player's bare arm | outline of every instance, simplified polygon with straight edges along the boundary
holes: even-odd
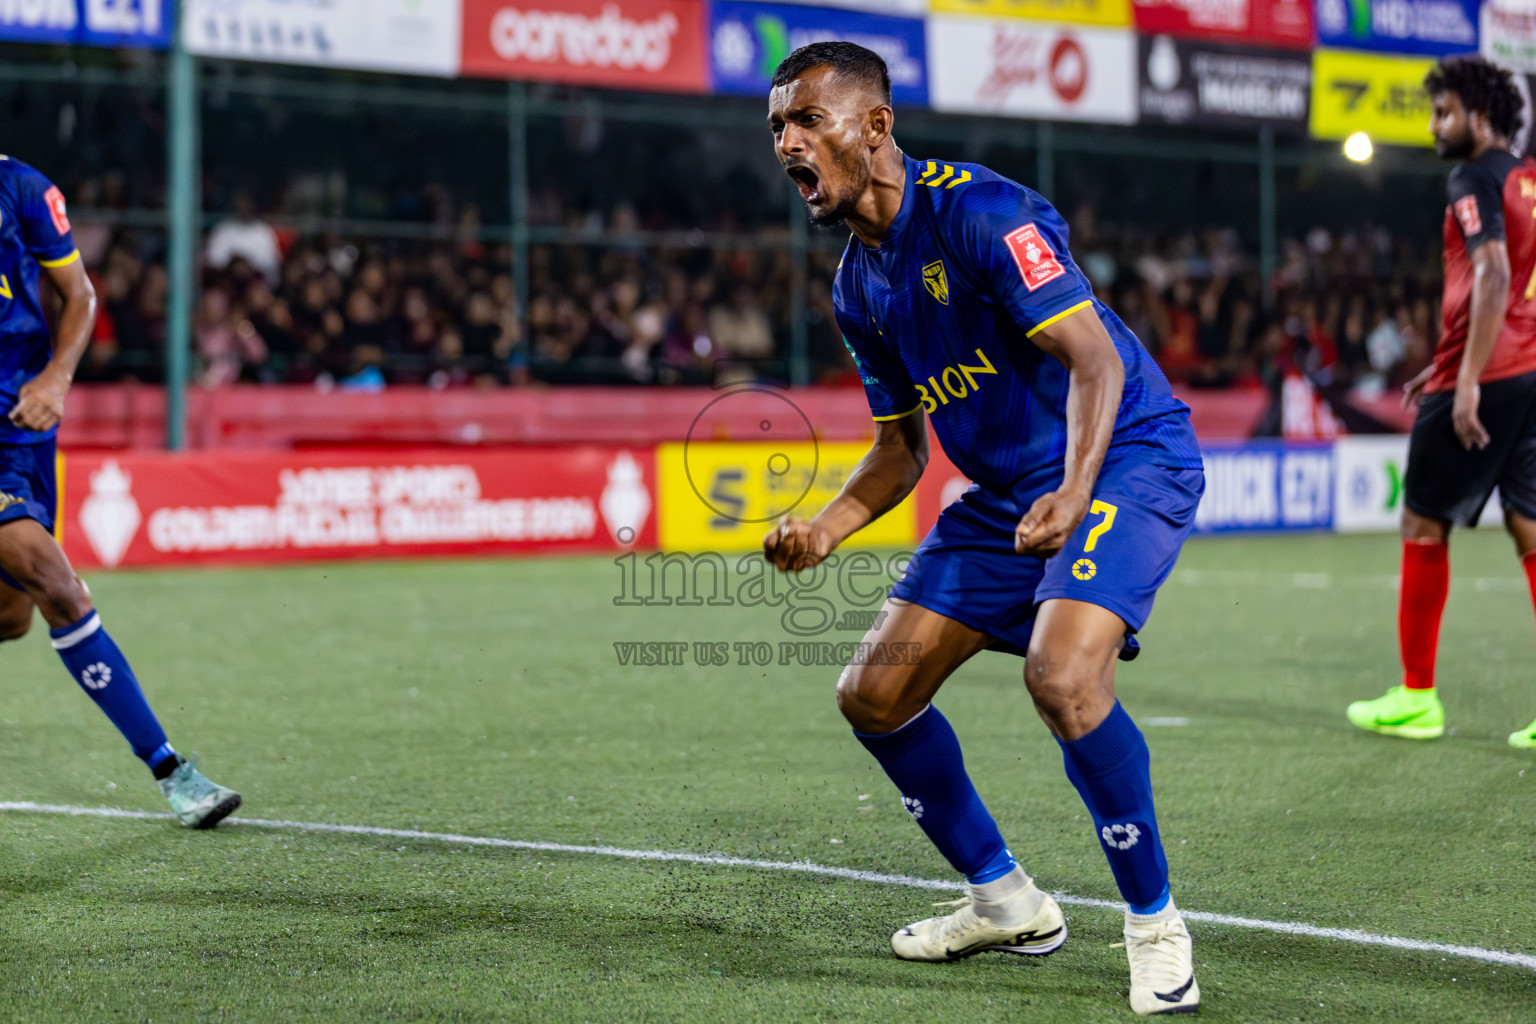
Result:
[[[872,449],[861,459],[837,496],[810,521],[788,516],[764,537],[764,556],[782,571],[791,571],[814,567],[849,536],[900,503],[914,489],[928,461],[928,440],[924,417],[916,409],[912,415],[880,423]]]
[[[79,259],[62,266],[44,266],[43,271],[63,298],[63,307],[54,341],[52,357],[44,370],[20,388],[16,405],[9,412],[9,420],[19,427],[41,432],[53,429],[63,417],[65,400],[79,362],[88,347],[96,315],[97,301],[95,290]]]
[[[1092,306],[1087,306],[1036,333],[1033,342],[1064,365],[1069,373],[1065,475],[1061,488],[1038,498],[1017,525],[1014,548],[1020,553],[1047,558],[1060,550],[1077,528],[1089,508],[1093,488],[1110,442],[1124,386],[1124,365],[1113,342]]]
[[[1457,380],[1453,410],[1453,424],[1458,438],[1468,450],[1485,448],[1491,440],[1478,415],[1480,400],[1479,379],[1493,352],[1494,345],[1503,328],[1509,295],[1511,272],[1506,243],[1499,238],[1482,242],[1470,255],[1474,269],[1468,337]]]

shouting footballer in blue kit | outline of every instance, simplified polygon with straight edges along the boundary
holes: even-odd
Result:
[[[861,373],[877,429],[876,441],[835,499],[809,520],[787,518],[764,539],[765,555],[782,571],[815,567],[849,536],[899,503],[915,486],[928,459],[926,416],[951,461],[975,484],[944,511],[891,593],[868,643],[918,645],[917,663],[848,665],[837,682],[837,703],[858,737],[897,786],[912,817],[969,885],[959,911],[902,927],[891,939],[898,958],[942,962],[989,950],[1037,956],[1058,950],[1067,936],[1060,907],[1018,865],[968,777],[955,733],[931,701],[947,677],[985,648],[1024,655],[1024,681],[1037,711],[1060,743],[1068,777],[1085,802],[1123,899],[1132,1009],[1141,1015],[1195,1011],[1200,1001],[1188,931],[1171,899],[1144,738],[1113,694],[1115,666],[1138,653],[1136,637],[1191,528],[1204,484],[1201,458],[1185,407],[1132,333],[1099,301],[1069,254],[1065,223],[1041,196],[978,165],[909,159],[895,144],[888,72],[878,55],[855,44],[823,41],[796,50],[777,68],[768,105],[776,152],[817,225],[845,224],[853,231],[833,288],[837,320]]]
[[[72,677],[112,721],[153,774],[180,823],[194,828],[211,828],[240,805],[241,795],[210,781],[173,749],[148,703],[126,658],[103,626],[87,588],[72,569],[53,532],[59,511],[56,480],[56,434],[75,369],[88,345],[96,313],[96,296],[73,240],[62,193],[33,167],[0,155],[0,409],[8,415],[0,421],[0,641],[19,639],[29,631],[35,607],[51,629],[52,644]],[[39,291],[44,273],[62,298],[55,339],[51,338]]]

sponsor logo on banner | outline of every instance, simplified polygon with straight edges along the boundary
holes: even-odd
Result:
[[[465,74],[518,79],[530,79],[658,91],[705,92],[708,82],[705,48],[705,4],[689,0],[463,0],[462,68]]]
[[[116,460],[109,458],[100,470],[90,475],[91,490],[80,511],[79,518],[81,527],[91,547],[103,565],[110,568],[119,565],[142,521],[141,511],[131,492],[131,477],[123,471]]]
[[[716,92],[766,96],[775,68],[791,51],[809,43],[825,40],[847,40],[872,50],[885,59],[891,78],[894,103],[926,106],[928,98],[924,25],[921,20],[875,16],[845,11],[743,2],[717,2],[711,4],[710,46],[713,87]]]
[[[1337,532],[1384,532],[1398,530],[1403,509],[1409,438],[1405,435],[1355,436],[1340,438],[1334,445],[1335,475],[1335,528]],[[1502,507],[1495,492],[1478,521],[1479,526],[1501,527],[1503,519]]]
[[[1263,123],[1304,132],[1307,125],[1312,70],[1309,57],[1283,51],[1261,51],[1180,41],[1166,35],[1139,38],[1141,78],[1139,97],[1142,121],[1219,126],[1239,126]]]
[[[1321,49],[1314,52],[1310,124],[1312,136],[1325,139],[1342,139],[1362,130],[1377,142],[1430,146],[1433,142],[1428,126],[1432,103],[1422,84],[1425,75],[1435,62],[1431,58],[1390,56]]]
[[[932,0],[931,9],[935,12],[978,15],[993,17],[1026,19],[1049,22],[1063,22],[1112,27],[1129,27],[1131,23],[1131,0]]]
[[[1329,529],[1333,522],[1333,460],[1331,448],[1256,442],[1239,445],[1203,445],[1206,489],[1196,515],[1195,530],[1202,532],[1292,529]]]
[[[1114,123],[1131,123],[1136,119],[1135,78],[1135,36],[1132,32],[1014,22],[938,17],[929,19],[930,100],[935,109]]]
[[[1268,46],[1308,50],[1313,44],[1312,8],[1309,0],[1133,0],[1134,23],[1138,31],[1148,35],[1169,34],[1181,37],[1236,42],[1257,46]]]
[[[859,461],[868,453],[868,444],[854,442],[718,443],[664,444],[657,449],[658,486],[660,494],[659,542],[666,552],[756,551],[776,518],[787,510],[810,516],[834,498]],[[914,499],[910,496],[898,506],[854,535],[853,543],[869,545],[910,545],[915,539]]]
[[[1435,55],[1476,50],[1478,45],[1479,0],[1317,0],[1315,17],[1318,41],[1323,46]]]
[[[1489,0],[1481,7],[1480,38],[1481,52],[1490,59],[1509,69],[1524,72],[1536,72],[1536,4],[1514,0]]]
[[[192,53],[271,62],[454,77],[458,72],[460,0],[196,0],[183,0],[183,40]]]
[[[359,459],[344,455],[268,454],[201,456],[172,459],[150,455],[72,456],[67,463],[69,475],[89,485],[65,488],[66,549],[73,562],[87,566],[178,564],[204,560],[261,562],[399,554],[504,553],[551,550],[600,551],[655,545],[653,459],[649,451],[593,447],[548,452],[424,455]]]
[[[0,0],[0,39],[29,42],[103,46],[120,46],[163,49],[169,46],[174,0]]]

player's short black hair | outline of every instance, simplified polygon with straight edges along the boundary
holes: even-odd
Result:
[[[1487,117],[1494,131],[1506,137],[1514,136],[1522,124],[1522,99],[1511,72],[1497,66],[1481,56],[1469,54],[1445,57],[1426,74],[1424,84],[1431,97],[1448,91],[1457,94],[1467,110],[1481,112]]]
[[[847,41],[820,41],[803,46],[793,51],[778,65],[771,83],[774,88],[785,85],[809,70],[823,66],[829,67],[838,78],[858,83],[876,91],[884,103],[891,103],[891,84],[887,64],[876,52]]]

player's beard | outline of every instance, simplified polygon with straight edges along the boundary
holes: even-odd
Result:
[[[846,158],[837,161],[849,186],[835,194],[835,200],[825,207],[820,209],[807,204],[808,219],[812,225],[819,227],[836,227],[842,224],[848,217],[856,212],[858,200],[869,187],[871,178],[870,167],[855,158]],[[827,184],[823,178],[824,189]]]
[[[1455,160],[1462,160],[1470,157],[1475,147],[1475,140],[1470,128],[1464,128],[1460,136],[1435,136],[1435,147],[1438,155],[1444,159]]]

